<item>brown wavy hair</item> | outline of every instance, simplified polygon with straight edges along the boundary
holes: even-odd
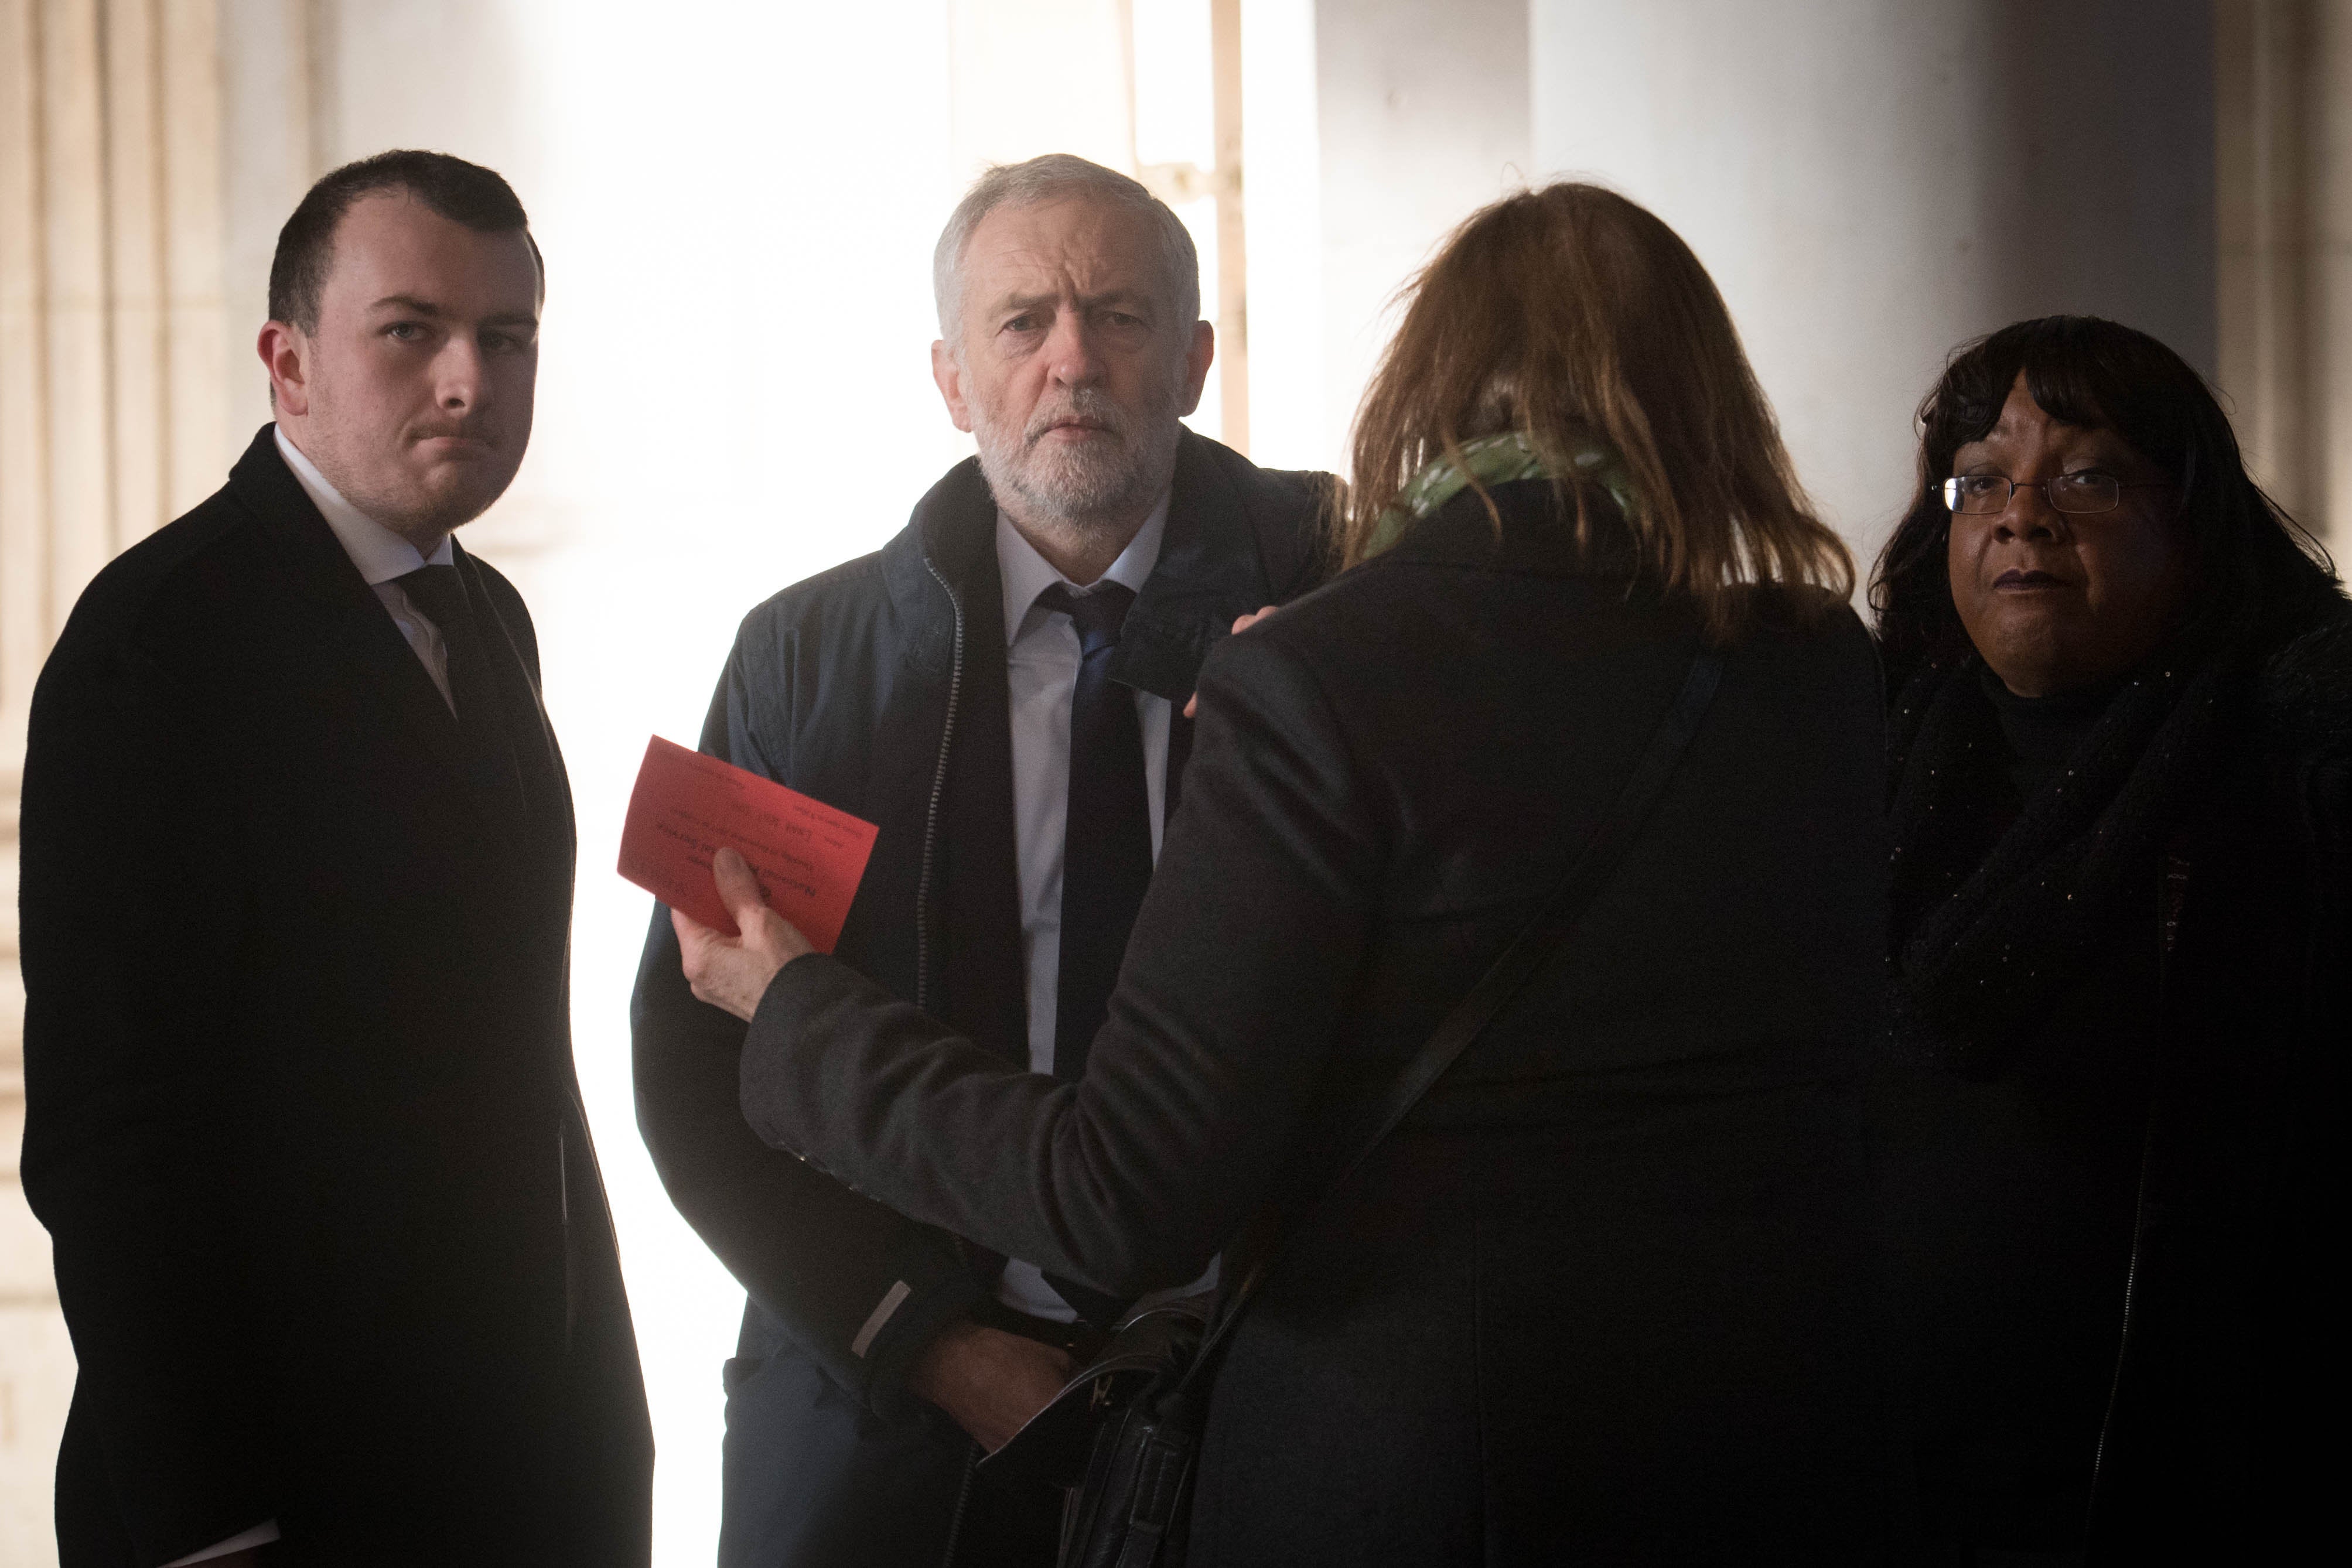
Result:
[[[1334,546],[1345,566],[1363,559],[1381,517],[1416,472],[1442,454],[1459,463],[1464,442],[1517,429],[1559,476],[1581,429],[1614,445],[1641,500],[1636,516],[1625,519],[1635,546],[1637,578],[1693,603],[1712,640],[1737,637],[1768,597],[1801,620],[1815,621],[1851,597],[1856,571],[1846,545],[1811,512],[1718,290],[1680,236],[1643,207],[1598,185],[1565,182],[1505,197],[1467,218],[1408,287],[1411,302],[1361,402],[1354,430],[1352,493],[1334,516]],[[1588,501],[1610,502],[1590,484],[1560,480],[1580,547],[1591,542]],[[1481,484],[1475,489],[1500,527],[1491,497]]]

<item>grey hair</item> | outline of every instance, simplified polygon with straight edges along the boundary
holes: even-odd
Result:
[[[1177,308],[1177,327],[1187,328],[1200,319],[1199,260],[1192,235],[1173,212],[1135,179],[1068,153],[1055,153],[988,168],[955,207],[935,249],[933,267],[935,299],[941,334],[952,352],[961,346],[963,255],[981,223],[1000,206],[1036,204],[1073,198],[1150,216],[1153,223],[1166,284]]]

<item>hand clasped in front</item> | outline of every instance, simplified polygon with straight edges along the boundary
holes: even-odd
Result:
[[[694,996],[749,1023],[772,979],[784,965],[814,950],[797,927],[768,907],[750,865],[737,851],[722,847],[714,857],[713,871],[717,890],[742,935],[731,937],[673,909],[670,916],[681,947],[683,970]]]

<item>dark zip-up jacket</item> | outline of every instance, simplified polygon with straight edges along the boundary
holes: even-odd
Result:
[[[877,824],[879,834],[835,952],[848,964],[1013,1061],[1028,1060],[995,506],[975,459],[950,470],[918,504],[908,526],[880,550],[784,590],[746,617],[709,712],[700,748]],[[888,1411],[911,1354],[990,1289],[984,1269],[947,1233],[908,1220],[754,1137],[740,1112],[738,1071],[746,1026],[690,996],[667,911],[657,907],[632,1003],[640,1126],[673,1202],[763,1309],[836,1384]],[[1188,432],[1181,437],[1162,553],[1129,614],[1111,671],[1116,680],[1184,704],[1204,656],[1237,616],[1313,587],[1323,559],[1314,538],[1326,477],[1259,469],[1224,446]]]

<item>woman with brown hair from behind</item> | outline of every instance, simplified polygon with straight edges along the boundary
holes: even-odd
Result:
[[[751,904],[745,938],[687,944],[698,994],[784,1022],[744,1071],[744,1109],[758,1132],[910,1215],[1126,1298],[1193,1279],[1222,1248],[1237,1282],[1269,1211],[1290,1228],[1215,1378],[1200,1459],[1192,1564],[1868,1562],[1885,1554],[1859,1080],[1875,1019],[1885,915],[1879,682],[1843,547],[1808,510],[1721,298],[1688,247],[1653,214],[1607,190],[1567,183],[1504,199],[1467,220],[1421,277],[1359,420],[1355,492],[1335,522],[1339,576],[1212,652],[1182,794],[1104,1028],[1075,1084],[1026,1075],[887,999]],[[1325,1205],[1302,1220],[1370,1103],[1560,886],[1704,671],[1720,680],[1678,763],[1565,943]]]

